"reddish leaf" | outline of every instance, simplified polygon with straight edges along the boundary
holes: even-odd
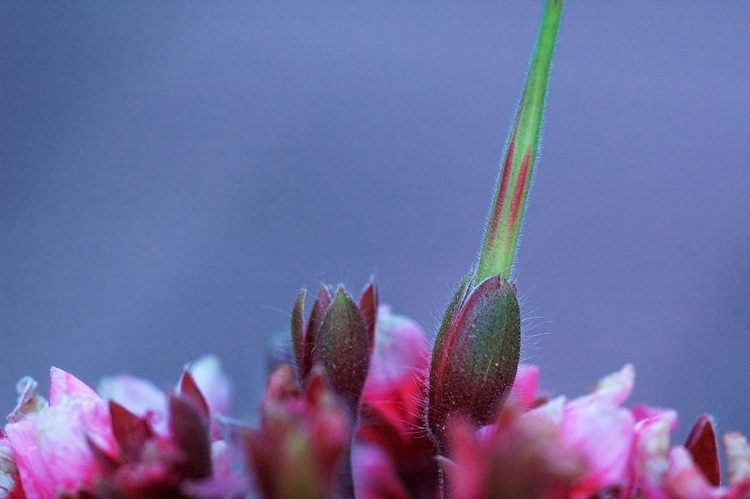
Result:
[[[201,415],[207,419],[210,417],[210,411],[207,402],[189,371],[185,370],[180,378],[179,391],[180,396],[194,405],[197,410],[200,411]]]
[[[109,408],[113,434],[122,455],[127,461],[136,462],[140,460],[142,451],[144,445],[154,434],[149,422],[146,418],[136,416],[121,405],[114,401],[109,400]]]
[[[209,421],[192,402],[180,396],[169,395],[169,426],[173,441],[177,444],[178,448],[183,451],[186,459],[179,470],[181,476],[187,478],[204,478],[210,476],[212,471],[211,452],[211,447],[209,435]]]
[[[303,335],[304,323],[304,301],[306,294],[306,290],[302,289],[299,293],[294,305],[291,318],[291,327],[292,343],[295,361],[298,369],[300,368],[303,351],[304,333]]]
[[[317,346],[320,327],[327,312],[330,307],[332,297],[329,290],[325,285],[321,285],[317,298],[312,308],[303,340],[301,358],[299,368],[300,381],[307,378],[313,366],[313,351]]]
[[[367,286],[363,290],[360,297],[358,306],[363,318],[367,332],[367,337],[370,350],[372,350],[374,343],[378,304],[378,296],[377,287],[374,280],[372,278]]]

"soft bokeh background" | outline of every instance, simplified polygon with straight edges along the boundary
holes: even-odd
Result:
[[[433,332],[453,287],[475,259],[500,154],[519,94],[543,2],[354,2],[136,3],[2,2],[0,15],[0,410],[11,411],[16,380],[27,373],[45,383],[50,364],[69,370],[93,386],[105,374],[129,371],[167,386],[175,381],[184,363],[205,352],[218,353],[235,383],[236,415],[250,417],[262,388],[267,339],[287,327],[289,310],[300,286],[343,282],[357,294],[370,275],[377,274],[383,300]],[[632,400],[680,410],[682,437],[699,412],[712,412],[722,430],[750,430],[750,130],[750,2],[578,2],[568,4],[561,29],[547,108],[546,133],[520,252],[517,281],[526,309],[525,359],[542,365],[542,385],[552,391],[578,395],[603,375],[633,361],[638,375]]]

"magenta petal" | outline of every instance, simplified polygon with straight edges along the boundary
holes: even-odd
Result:
[[[536,391],[539,373],[539,367],[534,365],[520,364],[512,387],[512,393],[518,401],[519,405],[523,408],[528,408],[532,405],[536,398]]]
[[[81,397],[93,399],[100,399],[96,392],[87,385],[69,373],[53,366],[50,370],[50,384],[49,401],[50,405],[55,405],[66,395],[72,395],[77,397]]]
[[[415,370],[421,371],[426,368],[429,355],[429,346],[425,334],[418,325],[408,318],[391,313],[390,308],[386,306],[380,306],[377,313],[377,322],[374,347],[366,381],[366,391],[387,392],[392,390],[394,385],[403,382],[405,378],[412,379],[415,375]]]

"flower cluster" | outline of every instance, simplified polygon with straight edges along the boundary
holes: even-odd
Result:
[[[36,382],[27,376],[18,383],[19,404],[8,417],[0,442],[2,465],[0,469],[0,497],[20,498],[169,497],[227,497],[246,488],[244,476],[233,474],[229,445],[223,437],[219,422],[229,409],[229,384],[215,357],[204,357],[185,370],[174,390],[168,395],[149,382],[127,375],[104,379],[97,392],[70,374],[57,368],[51,368],[49,402],[36,392]]]
[[[349,411],[349,398],[337,394],[323,365],[317,363],[302,379],[291,365],[281,365],[270,375],[261,407],[261,421],[256,428],[228,420],[230,387],[215,357],[204,357],[187,368],[172,391],[165,393],[149,382],[125,374],[102,380],[96,392],[64,370],[52,368],[49,401],[40,396],[31,377],[20,380],[18,407],[9,415],[0,440],[0,498],[236,498],[254,495],[266,498],[436,498],[475,499],[497,497],[542,498],[750,498],[750,445],[739,433],[729,432],[723,439],[728,466],[728,484],[721,487],[717,444],[710,418],[700,417],[684,445],[669,446],[677,420],[676,411],[640,405],[629,408],[622,405],[633,389],[634,369],[629,365],[601,380],[588,394],[574,399],[542,396],[537,390],[538,367],[520,364],[511,389],[490,424],[476,426],[469,410],[451,410],[446,423],[447,446],[432,434],[427,426],[429,343],[415,322],[379,307],[367,374],[354,418]]]
[[[563,1],[547,0],[537,44],[505,156],[478,263],[460,284],[448,306],[432,347],[417,324],[379,305],[376,285],[370,281],[356,301],[342,288],[321,287],[308,318],[304,318],[305,291],[299,294],[291,313],[290,363],[279,365],[269,376],[256,427],[229,419],[230,386],[216,358],[204,357],[185,369],[175,387],[165,393],[148,382],[125,374],[103,380],[97,392],[68,373],[52,367],[49,400],[37,394],[35,380],[26,377],[18,383],[19,401],[0,433],[0,499],[145,499],[149,498],[210,499],[256,497],[267,499],[435,499],[535,498],[750,499],[750,446],[743,436],[733,431],[724,436],[728,482],[722,486],[717,439],[709,416],[700,417],[682,446],[669,443],[677,421],[676,411],[642,405],[624,407],[636,377],[630,364],[601,380],[588,394],[574,399],[544,396],[537,391],[538,368],[520,364],[521,317],[516,288],[510,276],[538,145],[548,77]]]

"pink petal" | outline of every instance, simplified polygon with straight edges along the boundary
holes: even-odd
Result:
[[[113,451],[115,445],[111,430],[107,404],[89,387],[73,376],[54,367],[51,371],[51,385],[50,400],[54,401],[49,407],[37,413],[36,417],[8,424],[6,430],[27,497],[53,497],[58,490],[73,490],[81,484],[92,485],[99,475],[99,469],[88,443],[89,437],[106,451]]]
[[[607,402],[613,405],[618,406],[624,402],[629,396],[633,389],[635,376],[634,369],[631,364],[627,364],[619,371],[611,374],[601,379],[594,388],[590,396],[601,402]]]
[[[635,418],[630,411],[619,407],[632,390],[634,379],[634,368],[627,364],[623,369],[602,379],[590,394],[571,401],[565,404],[559,425],[562,441],[586,458],[589,464],[587,473],[576,489],[576,493],[582,496],[591,495],[606,487],[626,485],[628,481],[629,467],[634,435]],[[542,415],[546,409],[548,415],[555,404],[547,403],[550,408],[532,411]]]
[[[632,489],[640,488],[642,495],[651,499],[669,499],[668,493],[662,489],[661,484],[664,475],[668,467],[667,455],[669,450],[670,440],[670,434],[674,431],[677,421],[677,412],[669,410],[662,410],[658,411],[649,409],[648,413],[654,415],[638,422],[635,427],[635,442],[633,451],[632,466]],[[644,411],[634,409],[634,413],[644,414]]]
[[[25,420],[10,424],[5,429],[12,447],[20,478],[28,498],[37,498],[54,497],[56,484],[54,476],[43,456],[36,437],[36,422],[31,420]]]
[[[103,399],[112,400],[124,407],[130,412],[138,416],[147,416],[155,431],[164,436],[168,435],[167,422],[167,398],[163,391],[149,381],[127,374],[118,374],[120,375],[105,377],[100,381],[97,390]]]
[[[50,382],[49,405],[55,405],[66,396],[73,396],[91,399],[100,399],[94,390],[71,374],[53,366],[50,370]]]
[[[750,445],[745,437],[737,432],[728,432],[722,439],[727,457],[728,467],[727,473],[731,485],[743,482],[750,482]]]
[[[424,333],[417,324],[405,317],[392,314],[388,306],[380,306],[378,310],[376,328],[374,348],[370,363],[365,390],[388,391],[392,382],[399,381],[406,376],[411,377],[415,369],[421,370],[426,368],[429,351],[428,343]]]
[[[539,373],[539,366],[520,364],[516,375],[512,389],[512,393],[517,399],[521,407],[526,408],[530,407],[536,399],[536,391]]]
[[[593,494],[599,490],[608,486],[616,486],[626,483],[633,437],[634,418],[628,411],[595,399],[585,398],[571,402],[566,406],[560,430],[564,441],[588,460],[589,468],[582,487],[589,494]]]
[[[689,452],[683,446],[679,446],[672,449],[669,454],[669,466],[664,478],[664,487],[671,495],[676,497],[697,498],[704,498],[719,497],[718,490],[711,486],[703,474],[693,461]]]

